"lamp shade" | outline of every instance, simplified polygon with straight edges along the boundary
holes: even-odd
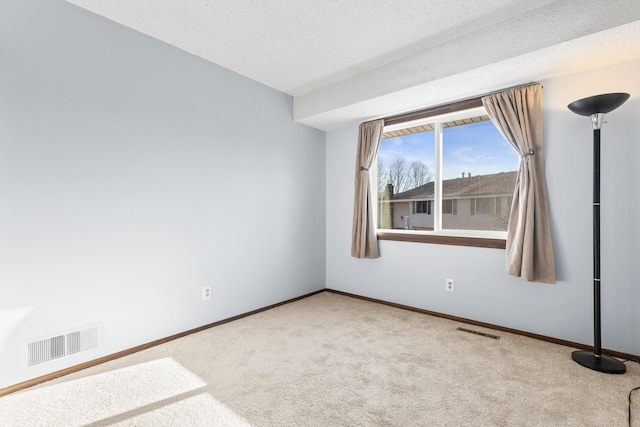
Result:
[[[623,104],[630,96],[628,93],[611,93],[609,94],[605,94],[588,97],[575,101],[568,105],[568,109],[577,114],[585,116],[590,116],[599,113],[605,114],[614,110]]]

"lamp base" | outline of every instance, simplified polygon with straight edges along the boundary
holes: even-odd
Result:
[[[572,359],[579,364],[590,369],[600,372],[612,374],[624,374],[626,371],[626,366],[621,362],[611,357],[605,356],[597,357],[594,353],[587,351],[574,351],[572,354]]]

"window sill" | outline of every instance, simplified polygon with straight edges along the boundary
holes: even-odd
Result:
[[[475,237],[432,234],[389,231],[384,231],[380,230],[376,232],[378,240],[385,240],[400,241],[420,243],[443,244],[450,245],[478,247],[500,249],[506,249],[506,239],[502,238]]]

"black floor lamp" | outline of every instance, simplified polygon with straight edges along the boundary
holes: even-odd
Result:
[[[575,101],[567,106],[571,111],[577,114],[591,117],[593,128],[593,145],[594,149],[593,164],[593,264],[594,280],[593,284],[594,296],[594,351],[573,351],[572,356],[573,360],[585,367],[601,372],[613,374],[624,374],[627,367],[621,362],[611,357],[601,355],[601,311],[600,254],[600,131],[603,121],[604,115],[614,110],[620,106],[631,96],[625,93],[610,93],[586,98]]]

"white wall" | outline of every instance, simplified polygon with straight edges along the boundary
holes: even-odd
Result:
[[[0,5],[0,388],[76,364],[323,288],[325,283],[325,205],[325,165],[325,133],[293,122],[291,97],[59,0],[10,0]],[[97,322],[104,325],[104,347],[30,368],[25,367],[24,344],[31,339]],[[201,286],[212,285],[214,298],[206,303],[201,300]]]
[[[589,119],[572,113],[565,107],[571,102],[587,96],[611,92],[628,92],[633,96],[626,104],[608,115],[602,133],[602,271],[603,347],[640,356],[640,264],[637,259],[640,252],[640,198],[638,166],[640,159],[640,61],[615,66],[541,82],[544,86],[545,154],[558,284],[554,285],[528,283],[504,273],[504,250],[386,241],[379,242],[381,258],[373,260],[354,259],[350,255],[350,238],[352,218],[354,168],[357,133],[356,127],[329,132],[327,136],[327,287],[339,290],[548,336],[588,344],[593,344],[592,271],[592,131]],[[456,279],[456,293],[445,292],[445,278]]]

